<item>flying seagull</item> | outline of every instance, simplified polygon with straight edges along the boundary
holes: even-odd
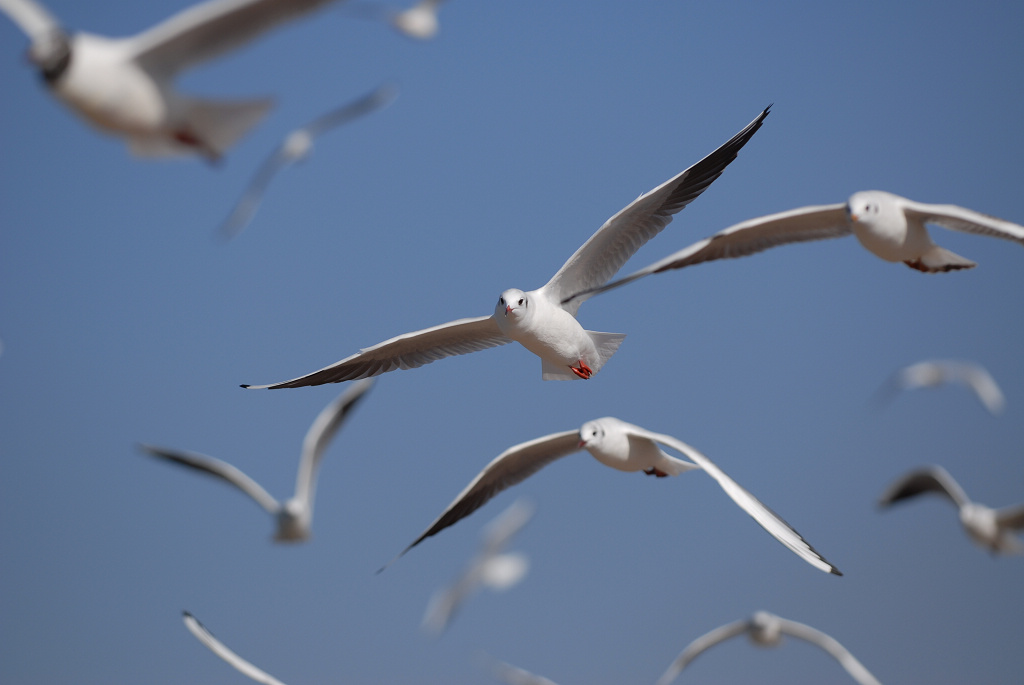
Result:
[[[454,584],[438,591],[432,596],[422,622],[423,629],[434,635],[438,635],[444,631],[464,601],[483,586],[498,591],[506,590],[517,584],[525,575],[529,567],[529,560],[524,554],[503,552],[504,548],[512,537],[530,520],[534,511],[533,505],[524,500],[517,500],[488,524],[484,531],[483,543],[479,552],[472,560]]]
[[[936,387],[945,384],[960,384],[972,390],[979,400],[991,414],[996,415],[1001,412],[1005,404],[1004,395],[990,373],[982,366],[974,362],[951,360],[927,360],[904,367],[895,373],[880,389],[877,396],[880,401],[888,401],[900,391],[911,389]]]
[[[973,542],[995,554],[1024,554],[1024,545],[1015,535],[1016,531],[1024,530],[1024,504],[995,509],[971,501],[961,487],[946,470],[938,466],[931,466],[912,471],[891,484],[879,499],[879,507],[887,507],[899,501],[930,492],[943,496],[957,507],[961,524]]]
[[[557,685],[554,681],[503,662],[499,662],[494,666],[493,671],[494,677],[507,685]]]
[[[272,103],[269,99],[238,101],[209,100],[186,96],[174,90],[173,79],[182,71],[237,48],[285,22],[306,14],[333,0],[212,0],[192,6],[149,29],[128,38],[110,38],[87,33],[68,34],[48,10],[33,0],[0,0],[0,8],[30,39],[29,57],[56,98],[98,129],[124,137],[133,153],[144,156],[198,154],[214,162],[266,114]]]
[[[567,295],[605,283],[641,246],[667,226],[673,216],[701,194],[722,172],[759,128],[769,111],[768,107],[743,130],[704,159],[639,198],[613,216],[581,246],[543,287],[529,292],[511,288],[501,293],[493,315],[458,320],[392,338],[312,373],[284,382],[260,386],[242,385],[247,388],[293,388],[365,378],[398,369],[414,368],[445,357],[464,354],[517,341],[541,358],[543,380],[588,379],[601,368],[622,342],[624,335],[584,330],[575,317],[579,306],[559,304]]]
[[[780,645],[784,634],[804,640],[821,648],[833,656],[859,685],[880,685],[879,681],[844,647],[832,637],[805,624],[785,619],[764,611],[758,611],[751,618],[740,620],[721,626],[698,638],[685,648],[659,679],[656,685],[669,685],[690,662],[710,647],[736,636],[745,633],[754,644],[764,647],[775,647]]]
[[[359,16],[370,19],[384,21],[391,25],[397,31],[408,37],[423,40],[428,40],[435,37],[439,29],[438,13],[443,0],[421,0],[406,10],[398,11],[388,8],[381,4],[355,3],[349,5],[349,10]]]
[[[610,290],[648,275],[721,259],[743,257],[780,245],[854,235],[866,249],[886,261],[902,262],[919,271],[934,273],[975,267],[976,263],[933,244],[926,227],[928,223],[959,231],[999,238],[1024,244],[1024,226],[955,205],[919,203],[885,191],[862,191],[854,194],[844,203],[803,207],[752,219],[736,224],[614,282],[582,289],[562,301],[577,304],[596,294]]]
[[[327,446],[352,410],[374,383],[371,378],[355,384],[321,411],[309,429],[304,439],[294,496],[283,503],[279,502],[257,483],[234,466],[220,460],[200,454],[172,450],[146,445],[140,446],[150,455],[189,467],[222,479],[248,495],[276,519],[276,530],[273,539],[280,542],[300,542],[310,538],[318,467]]]
[[[183,620],[188,630],[203,644],[218,656],[243,674],[256,681],[268,685],[284,685],[283,683],[240,657],[222,643],[188,611],[183,611]]]
[[[702,469],[718,483],[730,498],[776,539],[815,568],[837,575],[843,574],[828,562],[787,523],[726,474],[702,453],[672,436],[654,433],[612,417],[606,417],[585,423],[580,429],[552,434],[510,447],[489,463],[424,532],[395,558],[399,558],[428,537],[436,534],[477,510],[498,493],[524,480],[552,462],[585,448],[600,463],[618,470],[629,472],[641,471],[658,477],[673,476],[692,469]],[[671,456],[662,451],[658,445],[674,450],[693,461],[689,462]]]
[[[232,238],[238,235],[254,217],[269,184],[279,171],[307,157],[312,149],[314,140],[321,135],[337,127],[390,104],[398,94],[393,86],[383,86],[352,102],[332,110],[301,127],[290,132],[259,168],[244,193],[222,225],[221,230],[225,237]]]

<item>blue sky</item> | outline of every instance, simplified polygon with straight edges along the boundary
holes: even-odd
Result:
[[[141,161],[57,104],[22,59],[27,42],[11,22],[0,21],[0,143],[0,522],[2,596],[0,680],[10,683],[246,683],[192,638],[179,621],[186,608],[238,652],[287,683],[488,683],[483,652],[568,685],[653,682],[687,643],[712,628],[762,609],[824,629],[846,645],[884,683],[1012,682],[1024,672],[1022,558],[994,558],[970,544],[946,503],[926,498],[880,514],[873,502],[892,479],[921,464],[940,463],[979,501],[997,507],[1022,502],[1024,251],[1011,243],[933,229],[936,242],[979,263],[972,271],[930,276],[880,261],[850,238],[797,246],[649,278],[587,302],[579,313],[586,328],[629,334],[607,366],[588,383],[541,382],[539,359],[515,345],[385,375],[335,440],[322,466],[313,539],[301,547],[274,545],[268,517],[236,491],[139,454],[138,441],[202,452],[232,462],[281,498],[292,492],[301,439],[315,416],[344,386],[254,392],[237,386],[294,378],[400,333],[491,311],[502,289],[539,287],[612,213],[712,151],[773,102],[767,122],[718,181],[627,264],[624,274],[741,220],[802,205],[841,202],[857,190],[883,189],[925,202],[952,203],[1024,223],[1020,3],[453,2],[444,5],[438,39],[420,43],[334,8],[182,76],[181,90],[224,98],[273,94],[277,108],[214,169],[198,160]],[[698,448],[780,514],[846,574],[840,578],[818,572],[774,542],[700,472],[658,480],[606,470],[584,453],[556,463],[374,576],[373,571],[412,541],[487,462],[509,446],[608,414],[674,436]],[[482,527],[520,494],[535,501],[537,514],[511,545],[533,561],[525,581],[505,594],[480,594],[437,641],[418,630],[429,597],[474,555]],[[265,154],[293,127],[386,81],[402,90],[393,106],[322,138],[309,161],[280,175],[252,225],[235,242],[220,244],[213,234]],[[766,652],[737,639],[703,655],[678,682],[848,682],[829,657],[797,642]],[[907,393],[880,412],[868,400],[892,370],[931,356],[974,359],[988,367],[1008,395],[1007,409],[995,418],[959,388]],[[66,26],[107,35],[132,35],[186,6],[183,0],[139,2],[49,2]]]

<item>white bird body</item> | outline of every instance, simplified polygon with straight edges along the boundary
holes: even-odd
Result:
[[[354,385],[324,408],[318,415],[305,436],[297,475],[294,496],[280,503],[261,486],[240,470],[224,461],[203,455],[145,445],[140,446],[150,455],[218,477],[248,495],[275,519],[274,542],[299,542],[310,539],[318,470],[326,448],[350,413],[373,384],[372,379],[366,379]]]
[[[671,436],[655,433],[613,417],[604,417],[584,424],[579,430],[551,434],[509,448],[489,463],[451,503],[435,522],[394,559],[399,558],[426,538],[434,535],[472,513],[500,492],[522,481],[552,462],[585,448],[599,462],[617,470],[629,472],[641,471],[659,477],[673,475],[700,468],[713,478],[732,500],[778,541],[814,567],[836,575],[843,575],[828,562],[788,524],[725,473],[713,462],[694,448]],[[665,446],[692,460],[688,462],[665,454],[658,445]]]
[[[400,32],[410,37],[425,40],[435,37],[439,29],[438,14],[442,0],[421,0],[408,9],[394,14],[391,18],[392,25]]]
[[[173,79],[179,72],[250,41],[283,22],[296,18],[333,0],[210,0],[187,8],[150,29],[129,38],[111,38],[83,32],[68,35],[49,12],[33,0],[0,0],[0,9],[24,30],[31,42],[29,54],[56,98],[98,129],[124,137],[134,153],[145,156],[198,154],[215,161],[266,114],[272,103],[268,98],[242,101],[207,100],[183,95],[174,90]]]
[[[265,385],[242,385],[253,389],[302,387],[365,378],[398,369],[415,368],[444,357],[460,355],[517,341],[542,359],[542,377],[546,380],[588,379],[599,370],[620,345],[625,335],[587,331],[575,320],[580,301],[562,304],[569,295],[606,282],[641,246],[671,223],[672,217],[702,193],[723,171],[757,130],[769,112],[768,108],[737,134],[705,158],[649,192],[645,193],[607,220],[567,261],[543,287],[529,292],[511,288],[503,292],[491,316],[461,319],[392,338],[319,370],[288,381]]]
[[[933,492],[945,498],[957,507],[959,520],[972,542],[994,554],[1024,554],[1024,545],[1015,533],[1024,529],[1024,504],[996,509],[971,501],[962,488],[944,468],[935,466],[918,469],[906,474],[890,485],[879,499],[879,506],[887,507],[895,503],[924,493]]]

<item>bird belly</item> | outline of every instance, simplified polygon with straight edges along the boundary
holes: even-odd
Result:
[[[853,232],[863,247],[884,260],[892,262],[898,262],[916,259],[931,247],[932,243],[924,226],[909,222],[901,215],[888,221],[869,224],[853,221]]]

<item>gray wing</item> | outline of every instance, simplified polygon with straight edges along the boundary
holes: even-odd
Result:
[[[271,514],[276,514],[280,507],[279,503],[263,488],[251,478],[235,467],[223,461],[201,454],[167,449],[143,444],[139,447],[152,456],[166,460],[201,471],[221,479],[237,488],[252,498],[264,509]]]
[[[236,669],[253,680],[268,685],[284,685],[283,683],[240,657],[222,643],[191,614],[185,610],[183,614],[183,620],[188,630],[203,644],[217,655]]]
[[[680,211],[709,187],[736,157],[739,151],[760,127],[769,110],[770,106],[735,136],[705,158],[649,192],[642,195],[612,217],[578,249],[542,289],[553,302],[560,302],[573,294],[605,284],[637,250],[670,223],[674,214]],[[576,307],[565,307],[575,315]]]
[[[531,519],[535,510],[535,506],[527,500],[522,498],[516,500],[497,517],[487,524],[483,532],[483,555],[494,555],[501,551],[512,537],[518,533]]]
[[[280,170],[290,165],[293,160],[284,151],[283,146],[279,146],[264,161],[260,166],[242,195],[220,227],[221,234],[227,239],[234,238],[244,230],[252,220],[260,206],[263,197],[269,184]]]
[[[929,492],[935,492],[947,498],[959,508],[967,505],[970,501],[965,492],[946,470],[938,466],[932,466],[910,472],[891,484],[879,499],[879,506],[886,507],[896,502]]]
[[[803,537],[784,520],[726,474],[709,459],[694,448],[671,436],[653,433],[631,425],[630,430],[641,436],[663,444],[678,451],[697,464],[715,480],[731,499],[763,528],[777,540],[814,567],[829,573],[841,576],[841,572],[812,547]]]
[[[428,537],[436,534],[474,512],[499,493],[531,476],[545,466],[580,449],[578,429],[549,435],[513,446],[491,461],[424,532],[389,563],[380,569],[378,573]]]
[[[1024,226],[1009,221],[955,205],[922,203],[902,198],[902,206],[907,215],[926,223],[932,223],[949,229],[1008,240],[1024,245]]]
[[[494,669],[494,677],[508,685],[557,685],[552,681],[542,676],[537,675],[506,663],[497,663]]]
[[[152,73],[168,77],[201,62],[211,59],[251,41],[280,24],[297,18],[327,4],[330,0],[209,0],[190,7],[147,30],[127,40],[137,62]]]
[[[1024,504],[1021,504],[1002,508],[996,510],[996,521],[999,526],[1015,530],[1019,530],[1024,529]]]
[[[0,0],[0,9],[33,41],[38,38],[62,30],[59,22],[44,6],[31,0]]]
[[[446,357],[465,354],[510,343],[511,339],[504,336],[491,316],[462,319],[395,337],[359,352],[322,369],[289,381],[265,385],[241,385],[251,389],[272,389],[304,387],[367,378],[395,370],[415,368]]]
[[[969,387],[990,413],[999,414],[1005,406],[1005,398],[1000,388],[990,373],[979,364],[971,362],[949,362],[949,373],[953,379]]]
[[[825,633],[805,624],[778,617],[781,632],[814,644],[828,653],[840,663],[851,676],[861,685],[880,685],[879,681],[843,646],[836,640]]]
[[[592,296],[621,286],[648,275],[682,268],[710,261],[748,256],[781,245],[841,237],[852,233],[843,203],[826,205],[808,206],[747,220],[729,227],[710,237],[697,242],[667,257],[616,281],[575,294],[566,300],[579,304]]]
[[[683,650],[659,679],[655,685],[668,685],[698,656],[704,651],[719,643],[732,638],[747,631],[748,620],[739,620],[734,622],[721,626],[696,639]]]
[[[309,429],[304,439],[296,484],[295,498],[308,502],[311,498],[313,484],[320,461],[327,446],[355,407],[375,383],[374,379],[363,379],[352,386],[322,410]]]
[[[397,87],[390,85],[384,85],[356,100],[334,109],[318,117],[302,127],[311,137],[315,138],[332,129],[387,106],[391,104],[397,96],[398,92]]]

